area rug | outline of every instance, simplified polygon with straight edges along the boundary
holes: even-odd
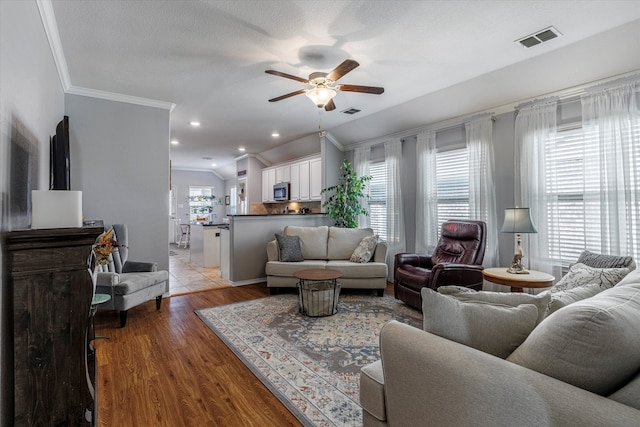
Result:
[[[198,315],[305,426],[362,426],[362,415],[359,400],[359,373],[361,367],[379,359],[379,333],[383,325],[393,319],[422,328],[422,314],[389,296],[380,297],[371,295],[349,294],[340,296],[338,311],[335,315],[315,318],[299,314],[297,294],[285,294],[195,311]]]

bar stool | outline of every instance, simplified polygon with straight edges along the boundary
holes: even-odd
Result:
[[[178,248],[180,248],[180,245],[184,245],[184,249],[185,247],[186,249],[189,244],[190,238],[190,224],[180,224],[181,234],[178,241]]]

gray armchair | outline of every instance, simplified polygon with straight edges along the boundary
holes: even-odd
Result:
[[[126,325],[127,311],[131,308],[155,298],[156,302],[156,310],[160,309],[162,297],[166,290],[169,276],[168,272],[164,270],[158,271],[156,262],[140,262],[128,260],[128,233],[127,226],[123,224],[113,224],[114,237],[120,246],[112,255],[113,262],[106,265],[97,265],[96,294],[110,294],[111,298],[108,302],[99,305],[98,310],[119,310],[121,328]]]

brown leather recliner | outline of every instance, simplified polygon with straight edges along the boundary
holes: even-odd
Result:
[[[421,288],[426,287],[436,290],[439,286],[452,285],[464,286],[481,291],[483,282],[482,263],[484,257],[486,241],[486,225],[483,221],[463,220],[451,220],[444,223],[439,241],[432,255],[401,253],[395,255],[394,276],[394,294],[396,298],[417,309],[422,309]]]

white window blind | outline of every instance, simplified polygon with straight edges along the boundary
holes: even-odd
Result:
[[[386,204],[387,193],[386,170],[386,163],[383,161],[370,164],[369,174],[372,178],[369,182],[369,212],[371,227],[380,238],[385,239],[387,235],[387,227]]]
[[[468,219],[470,215],[469,206],[469,159],[468,148],[464,148],[446,151],[437,153],[436,158],[437,182],[437,193],[438,231],[441,227],[444,222],[451,219]]]
[[[601,217],[603,204],[615,202],[615,194],[603,197],[601,177],[604,172],[595,166],[589,167],[588,156],[596,156],[600,147],[599,135],[595,133],[586,133],[580,127],[557,132],[555,139],[548,140],[545,145],[547,158],[545,171],[547,216],[549,235],[549,256],[565,267],[576,260],[584,249],[604,253],[611,253],[607,245],[607,240],[603,233],[602,221],[615,221],[615,219]],[[638,253],[640,242],[637,215],[630,214],[631,226],[626,232],[632,234],[630,241],[634,248],[627,248],[628,253]],[[639,188],[638,175],[634,174],[625,178],[625,188],[617,191],[637,192]],[[627,213],[638,210],[636,206],[626,206]],[[629,160],[631,164],[640,164],[640,157]],[[636,128],[629,131],[640,135],[640,129]]]

